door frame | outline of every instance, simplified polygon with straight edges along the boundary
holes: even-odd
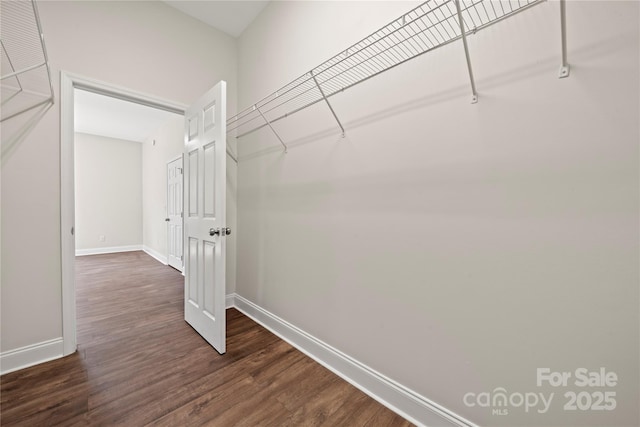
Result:
[[[60,217],[61,256],[62,308],[63,356],[74,353],[77,349],[76,322],[75,257],[75,201],[74,178],[75,173],[74,160],[74,89],[80,89],[183,115],[187,109],[186,105],[104,82],[61,71],[60,76],[61,100],[60,133],[60,168],[61,172]]]
[[[176,161],[181,160],[181,167],[184,172],[184,156],[180,155],[175,158],[170,160],[166,162],[167,171],[170,164]],[[183,247],[182,250],[183,255],[182,266],[180,271],[184,277],[185,273],[184,252],[184,238],[180,242]],[[168,225],[166,230],[167,236],[167,265],[169,265],[169,229]],[[181,208],[183,208],[184,200],[184,174],[182,180],[183,187],[182,196],[180,201],[181,205]],[[168,206],[169,201],[168,198],[168,180],[169,178],[167,173],[167,208],[166,217],[169,217]],[[183,235],[184,233],[184,216],[182,219]]]

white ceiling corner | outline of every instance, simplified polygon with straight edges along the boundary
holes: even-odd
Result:
[[[270,0],[258,0],[246,1],[242,0],[228,1],[220,1],[216,0],[212,1],[176,0],[163,0],[166,4],[213,27],[234,37],[239,37],[243,32],[266,6]]]

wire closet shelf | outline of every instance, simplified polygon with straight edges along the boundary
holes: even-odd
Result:
[[[237,138],[262,128],[319,102],[325,100],[343,132],[344,130],[330,104],[328,98],[418,56],[458,40],[463,38],[471,34],[538,4],[545,0],[430,0],[425,2],[338,54],[227,120],[227,133],[235,132]],[[460,16],[464,25],[464,36],[461,30]]]
[[[35,0],[28,1],[20,0],[1,0],[0,5],[0,35],[1,57],[0,66],[1,112],[1,122],[41,105],[54,102],[54,95],[45,44]]]

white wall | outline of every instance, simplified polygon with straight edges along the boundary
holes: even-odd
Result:
[[[239,230],[237,293],[414,391],[482,425],[637,425],[639,339],[638,260],[639,23],[637,2],[572,1],[567,4],[570,78],[557,79],[560,62],[559,3],[546,2],[474,35],[468,40],[481,101],[473,106],[461,43],[440,48],[331,99],[348,135],[343,139],[326,105],[319,105],[274,124],[290,148],[286,155],[267,128],[239,140],[238,194]],[[239,106],[246,107],[410,9],[414,2],[272,2],[239,40]],[[536,387],[536,368],[560,371],[603,367],[618,374],[617,401],[616,411],[564,411],[564,391],[585,389]],[[492,416],[490,408],[468,407],[462,401],[466,392],[491,392],[499,386],[513,392],[555,392],[554,404],[546,415],[511,407],[508,416]]]
[[[167,257],[167,226],[165,220],[167,213],[167,163],[181,156],[183,148],[183,140],[184,116],[176,116],[157,129],[143,144],[143,204],[144,228],[143,245],[148,249],[162,256]]]
[[[76,234],[76,250],[82,253],[107,248],[135,246],[142,247],[142,143],[80,133],[75,133],[75,160]],[[104,235],[104,241],[99,240]]]
[[[220,80],[228,81],[228,112],[233,113],[236,109],[236,40],[160,2],[133,1],[129,2],[96,1],[92,2],[38,2],[41,20],[54,81],[54,89],[59,100],[59,75],[61,70],[188,105]],[[60,106],[57,100],[52,107],[35,111],[2,123],[2,211],[1,334],[0,347],[3,352],[58,338],[62,333],[60,245]]]

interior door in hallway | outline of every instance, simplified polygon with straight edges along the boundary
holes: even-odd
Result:
[[[226,225],[226,82],[221,81],[193,104],[185,114],[184,178],[185,182],[184,213],[185,237],[184,243],[185,259],[185,320],[207,341],[221,354],[225,352],[226,321],[225,316],[225,263],[226,237],[230,232]]]
[[[167,245],[168,250],[167,261],[169,265],[183,272],[183,174],[182,157],[172,161],[167,164]]]

